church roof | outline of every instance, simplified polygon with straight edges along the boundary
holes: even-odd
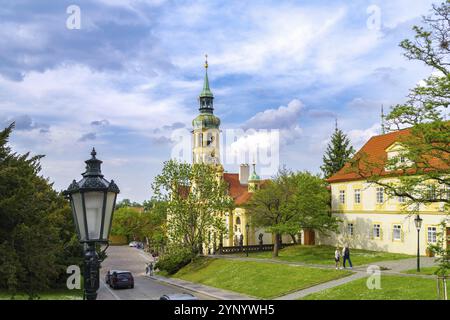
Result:
[[[244,185],[240,183],[239,178],[239,174],[237,173],[224,173],[224,179],[228,184],[229,195],[233,198],[234,201],[237,206],[245,204],[251,197],[252,193],[248,192],[248,185]]]
[[[208,66],[207,55],[205,55],[206,58],[204,68],[205,66],[205,75],[203,87],[202,91],[199,96],[200,98],[205,97],[209,97],[213,98],[213,95],[210,89],[208,75],[207,69],[208,71]]]
[[[204,81],[203,88],[199,96],[200,97],[213,97],[213,94],[210,89],[208,76],[207,69],[205,72],[205,76]]]

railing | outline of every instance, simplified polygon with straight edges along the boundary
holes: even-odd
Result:
[[[220,254],[230,254],[246,252],[254,252],[269,251],[273,251],[275,245],[271,244],[263,244],[261,245],[237,246],[232,246],[222,247],[222,250],[219,249],[217,253]],[[295,244],[291,243],[285,244],[283,243],[280,248],[281,249],[285,247],[291,246]]]

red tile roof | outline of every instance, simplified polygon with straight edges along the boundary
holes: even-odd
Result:
[[[365,180],[364,177],[370,170],[373,174],[380,175],[395,175],[397,172],[388,172],[384,170],[385,164],[387,160],[387,154],[386,149],[396,142],[400,142],[402,138],[410,134],[410,128],[400,130],[381,135],[375,136],[369,139],[365,145],[357,152],[353,159],[357,158],[358,156],[365,155],[364,163],[360,163],[359,171],[364,173],[360,174],[351,168],[351,164],[347,163],[342,169],[328,179],[326,180],[331,183],[358,180]],[[437,159],[433,159],[429,162],[437,167],[442,167],[442,162]],[[369,169],[367,164],[371,164]]]
[[[245,203],[251,198],[252,194],[252,193],[248,192],[248,185],[244,185],[240,183],[239,178],[239,174],[235,173],[224,173],[224,180],[228,183],[229,187],[229,194],[233,199],[236,205],[241,205]]]

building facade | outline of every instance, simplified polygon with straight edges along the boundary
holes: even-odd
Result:
[[[448,212],[445,212],[444,203],[436,203],[428,205],[412,206],[406,204],[406,199],[401,197],[391,197],[387,195],[383,187],[377,184],[368,182],[345,167],[328,179],[331,186],[331,202],[332,214],[336,216],[341,220],[339,232],[328,235],[318,234],[319,243],[324,244],[341,246],[347,244],[351,247],[371,250],[410,254],[416,254],[418,237],[420,244],[420,253],[426,256],[428,244],[436,244],[439,231],[445,233],[450,237],[450,227],[441,231],[441,221],[448,219]],[[408,129],[372,137],[358,153],[364,153],[374,159],[379,159],[383,162],[390,158],[398,158],[402,161],[409,161],[399,156],[402,146],[397,142],[401,136],[408,134]],[[423,220],[422,226],[418,235],[414,220],[417,212]],[[391,183],[398,179],[394,176],[390,176],[381,181]],[[385,166],[384,171],[390,171]]]

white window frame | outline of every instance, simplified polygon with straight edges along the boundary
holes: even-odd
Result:
[[[347,226],[347,231],[348,235],[353,236],[354,234],[354,224],[352,223],[348,223]]]
[[[435,226],[428,226],[427,229],[427,242],[429,243],[433,243],[433,244],[437,242],[437,227]]]
[[[428,188],[427,193],[428,191],[428,197],[433,200],[435,200],[437,197],[437,189],[435,185],[429,185]]]
[[[380,239],[381,237],[381,224],[373,224],[373,238],[376,239]]]
[[[402,239],[402,226],[399,224],[394,224],[393,227],[393,232],[392,236],[394,241],[401,241]],[[397,237],[396,238],[396,233],[399,236]]]
[[[355,189],[354,192],[354,200],[355,204],[361,204],[361,189]]]
[[[341,204],[345,204],[345,190],[339,190],[339,203]]]
[[[384,188],[382,187],[377,187],[376,190],[376,202],[377,204],[381,204],[384,203]]]
[[[406,201],[406,197],[404,196],[398,196],[398,202],[401,203],[405,203]]]

